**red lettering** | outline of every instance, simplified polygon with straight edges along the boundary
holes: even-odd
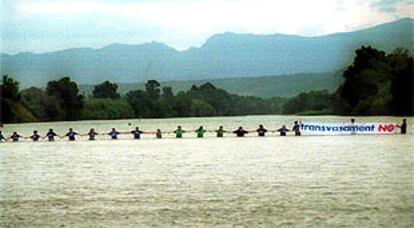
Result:
[[[379,124],[378,129],[379,132],[387,132],[391,133],[394,132],[395,128],[394,124],[388,124],[390,125],[384,124]]]

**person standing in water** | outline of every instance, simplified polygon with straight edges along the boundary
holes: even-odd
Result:
[[[16,132],[12,132],[14,133],[9,137],[13,142],[18,142],[19,140],[19,138],[23,137]]]
[[[41,136],[39,135],[37,130],[34,130],[33,133],[32,137],[31,135],[30,138],[31,139],[34,141],[38,141],[40,137],[41,139]]]
[[[199,138],[203,138],[204,134],[204,133],[207,131],[203,129],[203,126],[200,126],[199,129],[198,128],[195,132],[197,133],[197,137]]]
[[[408,120],[404,119],[403,120],[403,121],[401,125],[397,125],[397,127],[401,129],[401,134],[407,134],[407,123],[406,121]]]
[[[282,127],[277,130],[277,132],[280,132],[280,136],[286,136],[286,133],[290,130],[286,128],[286,125],[283,125]]]
[[[5,141],[7,141],[5,137],[3,135],[1,130],[0,133],[0,142]]]
[[[157,129],[156,133],[156,137],[157,139],[161,139],[162,137],[162,133],[160,129]]]
[[[94,139],[95,141],[95,138],[98,134],[95,130],[94,128],[91,128],[89,132],[86,134],[89,136],[89,140],[93,141]]]
[[[228,132],[224,130],[223,127],[224,126],[219,126],[219,130],[218,128],[215,132],[217,133],[217,137],[223,137],[225,132]]]
[[[176,138],[182,138],[183,137],[183,133],[185,133],[185,131],[180,127],[182,126],[178,126],[177,128],[173,133],[177,134],[176,135]]]
[[[55,133],[53,129],[49,129],[49,130],[43,138],[46,138],[47,136],[48,140],[49,141],[53,141],[55,140],[54,137],[61,137],[59,136]]]
[[[130,134],[132,134],[135,140],[136,139],[140,139],[141,135],[141,134],[145,133],[143,131],[139,130],[139,127],[136,127],[135,130],[131,131]]]
[[[244,137],[245,134],[249,134],[248,133],[246,130],[245,131],[241,125],[237,130],[236,130],[232,132],[238,136],[236,137]]]
[[[72,127],[71,129],[70,127],[69,130],[65,135],[67,138],[68,136],[69,141],[75,141],[75,136],[79,134],[78,133],[73,131]]]
[[[299,125],[298,121],[294,121],[294,125],[292,129],[292,131],[296,132],[295,133],[295,136],[301,136],[300,127],[300,123]]]
[[[112,140],[113,138],[114,140],[118,139],[118,135],[121,133],[115,130],[117,129],[113,128],[112,128],[111,132],[108,133],[109,137],[110,135]]]
[[[264,128],[262,124],[260,124],[258,129],[255,131],[257,132],[259,137],[264,137],[267,131],[268,130]]]

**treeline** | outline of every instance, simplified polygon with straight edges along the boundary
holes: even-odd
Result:
[[[356,51],[356,56],[353,63],[343,73],[345,80],[334,94],[327,91],[314,91],[303,93],[291,98],[276,97],[267,99],[256,97],[234,95],[209,83],[198,86],[193,85],[188,91],[183,91],[173,94],[171,87],[162,87],[160,83],[154,80],[147,81],[144,90],[134,90],[122,95],[117,92],[118,86],[114,83],[107,81],[95,86],[91,96],[86,98],[79,94],[78,85],[68,77],[55,81],[49,81],[44,89],[33,87],[23,90],[19,90],[19,83],[7,75],[3,76],[0,88],[1,121],[6,123],[14,122],[76,120],[99,119],[147,118],[223,116],[230,116],[260,114],[300,114],[313,115],[328,114],[353,115],[413,115],[413,57],[407,50],[399,49],[390,54],[370,47],[362,47]]]
[[[19,83],[5,74],[2,83],[1,88],[2,121],[6,123],[13,122],[42,121],[81,120],[94,119],[150,118],[183,117],[224,116],[259,114],[270,114],[281,113],[282,105],[286,99],[282,98],[265,99],[256,97],[249,97],[230,94],[224,90],[216,87],[210,83],[199,86],[193,86],[186,92],[180,92],[174,95],[171,87],[161,87],[160,83],[154,80],[149,80],[145,85],[145,90],[133,90],[122,96],[117,91],[117,84],[107,81],[95,86],[91,97],[80,96],[77,84],[66,77],[56,81],[48,82],[45,89],[33,87],[19,91]]]

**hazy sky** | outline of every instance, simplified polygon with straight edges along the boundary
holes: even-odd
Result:
[[[0,0],[0,25],[1,35],[0,52],[12,54],[24,51],[39,52],[44,52],[76,47],[89,47],[98,48],[115,42],[119,43],[136,44],[154,41],[164,42],[168,45],[180,50],[201,46],[210,35],[225,32],[265,34],[281,33],[314,36],[354,30],[364,28],[405,17],[414,17],[414,0],[408,0],[151,0],[41,0]]]

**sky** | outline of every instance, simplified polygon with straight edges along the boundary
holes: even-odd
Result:
[[[114,43],[137,44],[155,41],[164,43],[178,50],[182,50],[203,45],[210,36],[225,32],[263,34],[273,34],[278,33],[308,36],[317,36],[340,32],[347,32],[365,28],[407,17],[414,17],[414,0],[122,0],[0,0],[0,52],[11,54],[22,52],[30,52],[41,53],[71,48],[84,47],[99,48]]]

